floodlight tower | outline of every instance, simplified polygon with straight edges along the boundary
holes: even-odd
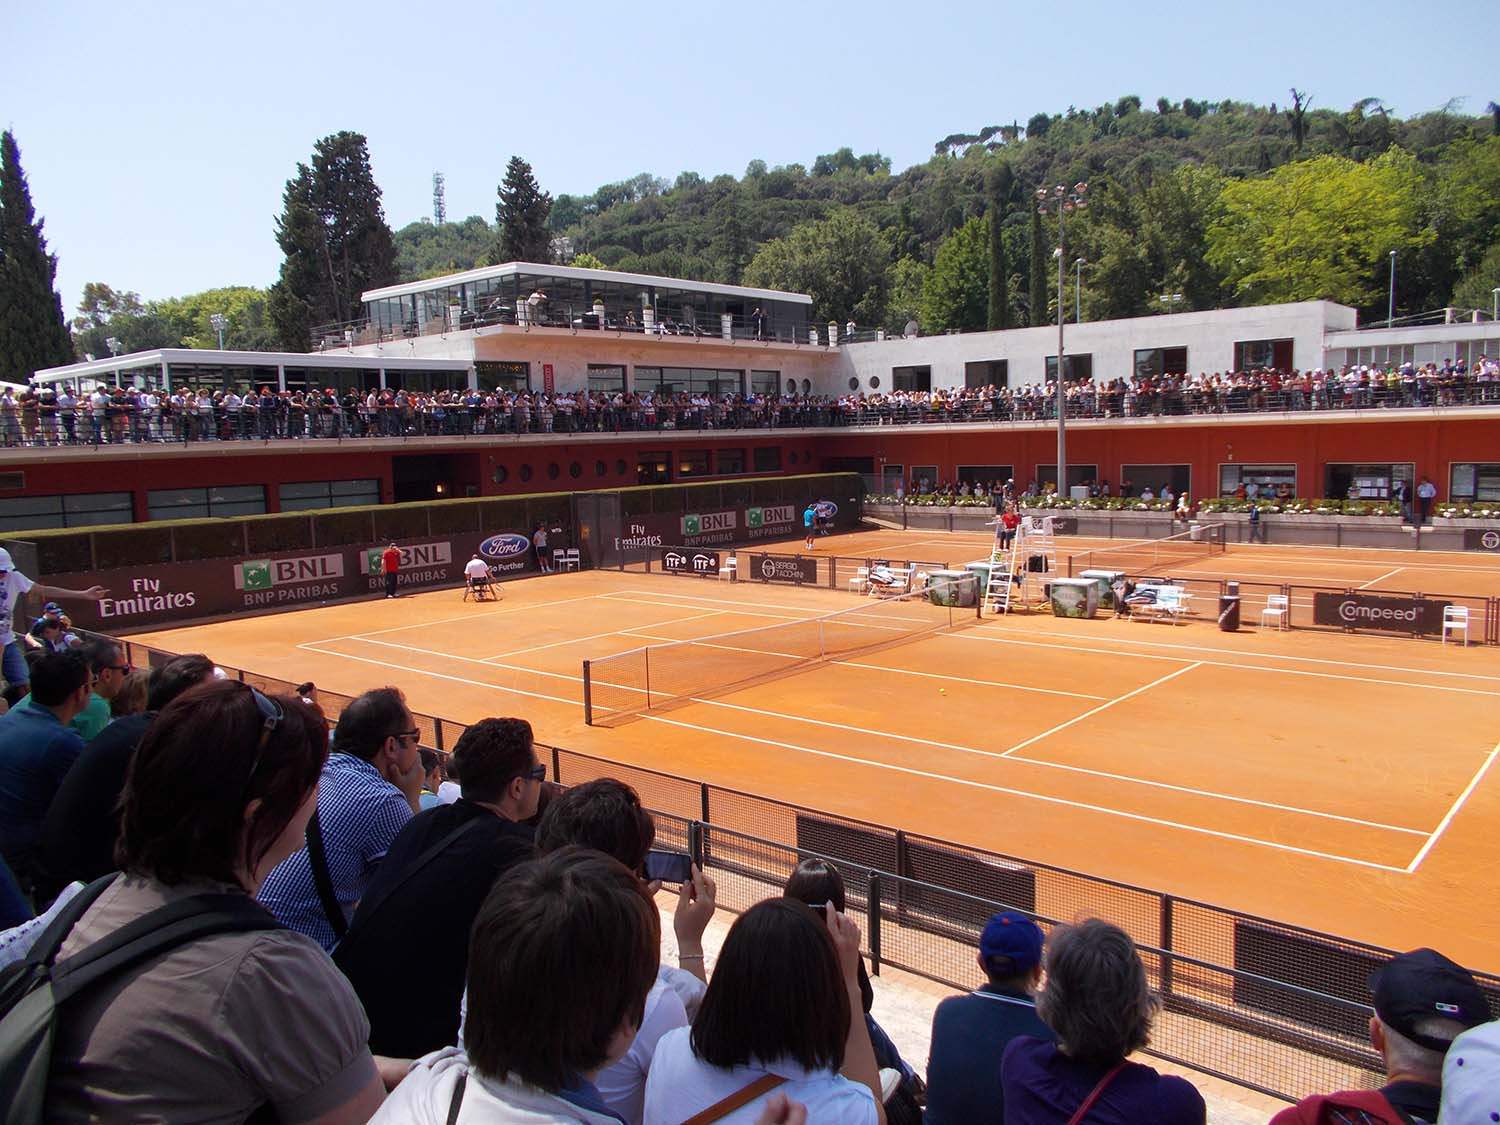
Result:
[[[1057,496],[1065,496],[1067,488],[1066,434],[1066,380],[1064,335],[1065,313],[1065,219],[1068,214],[1086,209],[1088,186],[1085,182],[1077,182],[1071,189],[1061,183],[1051,189],[1039,188],[1036,193],[1036,208],[1041,215],[1056,213],[1058,221],[1058,243],[1055,256],[1058,263],[1057,303],[1058,309],[1058,349],[1056,375],[1057,385],[1056,405],[1057,413]]]

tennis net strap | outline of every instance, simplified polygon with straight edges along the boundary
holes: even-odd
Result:
[[[1184,564],[1226,552],[1225,528],[1223,524],[1206,524],[1197,529],[1156,540],[1142,541],[1069,555],[1067,570],[1070,577],[1079,575],[1086,570],[1104,570],[1136,575],[1158,573],[1164,567]]]
[[[977,606],[956,607],[931,604],[924,591],[864,602],[857,607],[824,615],[688,640],[650,645],[584,662],[585,719],[589,723],[654,709],[678,700],[709,694],[874,648],[888,646],[977,621]]]

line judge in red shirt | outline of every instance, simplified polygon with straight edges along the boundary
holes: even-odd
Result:
[[[385,581],[385,598],[397,598],[397,574],[400,563],[400,551],[395,544],[391,543],[382,553],[382,570]]]

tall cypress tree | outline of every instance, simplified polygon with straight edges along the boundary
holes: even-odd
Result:
[[[398,275],[394,237],[384,218],[381,192],[371,170],[366,139],[360,134],[344,131],[324,138],[315,145],[311,166],[299,163],[296,176],[286,183],[283,212],[276,225],[276,238],[285,256],[279,279],[271,294],[271,314],[284,347],[293,350],[307,350],[311,326],[355,320],[362,315],[361,293],[396,282]]]
[[[1032,327],[1050,323],[1048,312],[1048,284],[1045,237],[1041,215],[1033,205],[1031,214],[1029,268],[1029,322]]]
[[[11,131],[0,134],[0,380],[25,384],[37,369],[69,363],[74,359],[70,336],[63,316],[61,298],[55,287],[56,259],[47,252],[42,220],[36,219],[17,144]]]
[[[529,164],[518,156],[512,156],[508,164],[504,180],[497,190],[496,222],[498,230],[498,238],[491,257],[494,264],[516,261],[546,263],[550,261],[551,234],[547,225],[552,203],[550,194],[542,192]]]
[[[1010,199],[1013,186],[1013,172],[1008,162],[1002,162],[987,176],[989,228],[989,296],[986,321],[986,328],[993,330],[1010,328],[1008,282],[1008,270],[1003,239],[1003,226],[1008,216]]]

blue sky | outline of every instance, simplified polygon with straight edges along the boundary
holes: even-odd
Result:
[[[749,160],[804,164],[841,146],[889,155],[896,170],[926,159],[941,136],[1134,95],[1286,103],[1290,85],[1314,94],[1314,107],[1346,108],[1361,97],[1377,96],[1402,117],[1439,107],[1456,96],[1472,114],[1500,95],[1492,64],[1466,32],[1492,26],[1492,3],[1458,0],[1442,8],[1385,0],[1352,5],[1268,0],[1233,7],[1208,2],[1135,5],[1077,0],[1065,5],[868,2],[858,5],[768,2],[735,5],[412,3],[162,2],[128,5],[56,1],[11,4],[0,90],[0,124],[14,130],[58,268],[65,310],[71,315],[86,281],[104,281],[154,299],[230,284],[270,285],[281,263],[272,228],[285,182],[319,137],[343,128],[365,133],[393,228],[431,214],[431,173],[445,172],[449,218],[493,213],[495,188],[512,153],[528,159],[546,191],[579,194],[644,171],[671,179],[684,170],[741,175]]]

